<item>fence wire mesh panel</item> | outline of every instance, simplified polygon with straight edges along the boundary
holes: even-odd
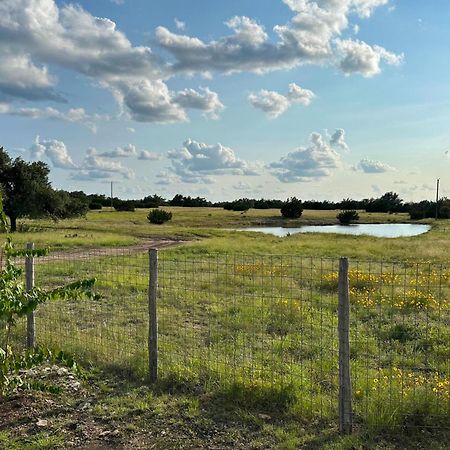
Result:
[[[158,334],[158,378],[214,387],[248,388],[256,395],[294,396],[296,404],[305,418],[320,418],[334,421],[338,414],[339,371],[338,297],[339,260],[292,256],[277,256],[186,254],[176,250],[159,251],[157,306]],[[378,428],[421,427],[450,429],[450,265],[349,261],[350,310],[350,346],[353,414],[355,423]],[[35,284],[37,288],[50,289],[83,279],[97,278],[95,289],[100,296],[98,300],[58,300],[39,306],[36,315],[36,344],[72,352],[80,361],[148,377],[149,287],[149,252],[105,249],[94,251],[83,250],[35,258]],[[25,319],[11,340],[17,347],[26,345]],[[24,258],[16,258],[17,266],[24,267]]]
[[[420,427],[435,428],[450,428],[450,268],[441,265],[408,263],[373,263],[352,261],[349,270],[351,311],[350,338],[352,366],[354,409],[357,418],[376,428]],[[336,285],[337,273],[329,280],[330,286]]]
[[[147,348],[148,318],[147,297],[149,278],[147,252],[134,252],[109,250],[85,251],[69,254],[53,254],[49,256],[35,259],[35,284],[37,288],[50,289],[59,287],[78,280],[96,278],[95,290],[101,297],[97,300],[58,300],[49,302],[40,306],[36,315],[36,343],[74,353],[82,362],[98,364],[123,371],[131,371],[138,375],[146,375],[147,363]]]
[[[239,385],[264,389],[295,389],[305,414],[330,417],[337,415],[338,369],[337,298],[334,292],[324,288],[323,282],[338,269],[338,260],[305,258],[290,256],[225,256],[171,257],[170,254],[159,254],[159,298],[158,303],[160,370],[163,375],[170,374],[201,382]]]

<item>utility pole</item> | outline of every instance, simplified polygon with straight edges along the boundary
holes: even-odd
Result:
[[[111,191],[110,196],[111,206],[112,211],[113,209],[113,181],[111,181]]]
[[[435,219],[438,220],[439,214],[439,190],[440,180],[438,177],[437,181],[436,192],[436,206]]]

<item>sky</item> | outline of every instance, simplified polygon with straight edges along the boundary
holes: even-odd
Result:
[[[436,179],[441,178],[441,195],[450,197],[450,27],[450,3],[446,0],[254,0],[84,0],[79,2],[47,0],[0,0],[0,144],[14,157],[47,162],[51,169],[50,178],[54,188],[108,194],[113,180],[115,194],[123,198],[139,198],[156,193],[168,199],[177,193],[205,197],[214,201],[246,197],[320,199],[371,198],[393,190],[406,200],[434,199]]]

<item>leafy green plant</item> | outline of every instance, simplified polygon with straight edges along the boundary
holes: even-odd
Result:
[[[345,225],[349,225],[359,220],[359,215],[356,210],[346,210],[342,211],[336,216],[340,223],[340,224]]]
[[[150,222],[154,224],[162,224],[172,219],[172,213],[168,211],[158,209],[154,209],[149,212],[149,213],[147,217]]]
[[[33,312],[39,305],[48,301],[59,299],[74,299],[84,298],[96,299],[98,296],[92,292],[96,279],[81,280],[47,291],[36,287],[28,291],[22,280],[22,269],[16,267],[13,261],[13,257],[39,257],[47,254],[47,250],[15,250],[11,240],[8,236],[4,247],[6,262],[5,268],[0,271],[0,397],[4,396],[20,387],[27,386],[22,371],[45,362],[56,362],[63,363],[72,368],[77,367],[72,357],[62,352],[54,353],[48,349],[38,347],[22,352],[15,352],[10,344],[11,332],[19,319]],[[3,231],[7,231],[8,225],[7,220],[3,211],[2,198],[0,193],[0,227]]]

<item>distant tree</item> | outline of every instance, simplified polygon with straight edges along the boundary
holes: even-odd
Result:
[[[162,205],[166,204],[166,200],[162,197],[155,194],[154,195],[146,197],[139,202],[138,201],[139,207],[148,208],[157,208]]]
[[[12,232],[17,231],[17,219],[24,217],[37,218],[48,216],[56,218],[67,217],[71,215],[71,210],[67,208],[71,203],[66,195],[53,190],[48,179],[49,169],[45,163],[41,162],[35,162],[29,163],[19,158],[12,160],[2,146],[0,149],[0,184],[3,191],[4,201],[4,211],[10,220],[10,228]]]
[[[366,212],[384,212],[389,213],[398,212],[402,212],[407,210],[402,200],[397,193],[392,192],[388,192],[376,199],[372,199],[367,203],[366,208]]]
[[[100,210],[104,207],[103,206],[100,202],[96,202],[94,201],[89,203],[89,209],[92,210]]]
[[[356,210],[345,210],[343,211],[342,211],[336,216],[339,221],[342,225],[350,225],[350,223],[353,223],[359,220],[359,215]]]
[[[115,210],[121,212],[135,212],[135,205],[133,201],[127,200],[115,200],[113,204]]]
[[[246,198],[242,198],[231,202],[227,202],[224,206],[225,211],[226,210],[235,211],[239,211],[243,212],[248,210],[254,207],[254,200]]]
[[[302,214],[303,210],[303,205],[301,201],[295,197],[292,197],[285,202],[281,208],[281,215],[285,218],[300,218]]]

